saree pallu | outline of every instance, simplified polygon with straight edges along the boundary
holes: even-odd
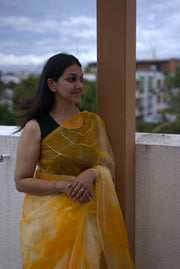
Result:
[[[96,114],[84,111],[75,115],[68,120],[51,133],[42,141],[41,150],[41,154],[35,174],[35,178],[40,178],[46,180],[54,180],[59,179],[72,181],[83,171],[89,168],[95,168],[97,172],[96,177],[96,182],[92,184],[91,189],[94,195],[94,199],[87,203],[83,204],[76,200],[70,199],[65,193],[42,196],[27,194],[25,195],[22,218],[20,222],[20,232],[22,261],[23,269],[130,269],[134,267],[129,251],[127,237],[123,218],[116,194],[113,182],[114,174],[114,164],[112,152],[106,133],[104,124],[101,118]]]

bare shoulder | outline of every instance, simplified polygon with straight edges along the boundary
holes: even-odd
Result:
[[[25,126],[24,129],[25,130],[29,132],[36,132],[40,131],[39,125],[37,121],[35,119],[31,119],[33,120],[28,121]]]
[[[36,120],[31,120],[26,123],[26,124],[22,133],[19,140],[17,149],[16,158],[15,172],[15,176],[16,184],[20,179],[24,178],[33,177],[34,172],[35,168],[36,165],[40,155],[41,145],[41,135],[40,128]]]
[[[40,143],[41,139],[41,133],[39,125],[37,121],[33,119],[34,120],[31,120],[27,122],[21,135],[21,139],[30,139],[32,142],[33,140],[37,142],[39,141]]]
[[[40,128],[36,120],[31,120],[27,122],[21,135],[18,143],[17,152],[17,162],[18,164],[18,160],[22,160],[19,162],[22,163],[24,161],[31,163],[32,162],[34,163],[39,157],[41,146],[41,135]]]

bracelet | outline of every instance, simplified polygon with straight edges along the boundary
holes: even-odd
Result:
[[[97,178],[98,175],[98,173],[97,169],[91,168],[89,169],[93,170]]]
[[[58,178],[57,180],[55,180],[53,187],[55,195],[56,194],[60,193],[57,191],[56,185],[59,180]]]

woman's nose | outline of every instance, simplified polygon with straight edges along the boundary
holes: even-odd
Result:
[[[76,88],[82,88],[83,86],[83,84],[81,80],[78,80],[76,83]]]

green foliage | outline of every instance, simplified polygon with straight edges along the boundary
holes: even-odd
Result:
[[[30,99],[34,97],[35,97],[37,90],[39,81],[39,77],[38,76],[30,75],[28,78],[24,79],[18,84],[14,86],[14,90],[13,99],[18,100],[25,100]],[[19,107],[18,107],[13,104],[13,107],[14,115],[19,116],[17,115],[21,114],[21,110],[19,110]],[[18,119],[16,119],[16,123],[18,126]]]
[[[86,66],[84,70],[85,74],[86,73],[90,72],[90,67]]]
[[[174,76],[167,76],[167,80],[168,88],[167,86],[166,96],[167,102],[169,106],[168,108],[164,110],[164,113],[167,113],[175,115],[178,117],[180,116],[180,94],[179,96],[180,88],[180,68],[177,68],[176,73]]]
[[[19,84],[15,85],[10,85],[12,86],[14,91],[13,98],[18,99],[30,99],[34,97],[36,93],[38,86],[39,81],[39,77],[32,75],[31,75],[27,78],[22,80]],[[78,107],[84,110],[86,110],[97,113],[97,86],[96,82],[84,80],[84,88],[82,96],[82,100]],[[0,116],[0,124],[5,125],[16,125],[16,121],[12,118],[11,112],[9,111],[8,104],[4,104],[6,105],[1,105]],[[13,113],[14,115],[18,115],[19,113],[18,109],[14,106],[13,107]]]
[[[84,80],[84,88],[82,96],[82,100],[80,104],[77,106],[83,110],[88,110],[88,111],[96,113],[97,111],[97,86],[96,82],[92,81],[90,81]]]
[[[163,133],[180,134],[180,119],[178,119],[172,122],[168,121],[169,122],[165,122],[159,125],[155,128],[153,130],[154,133]]]
[[[31,74],[28,78],[24,79],[18,84],[14,86],[14,93],[13,98],[22,99],[30,99],[34,97],[36,93],[39,81],[39,77],[32,75]]]
[[[168,77],[168,84],[173,88],[179,88],[180,86],[180,68],[179,66],[176,70],[176,72],[175,76]]]
[[[0,79],[0,94],[4,92],[2,91],[6,90],[4,89],[7,88],[4,82]]]
[[[97,82],[84,80],[84,89],[83,91],[81,104],[78,105],[81,109],[90,111],[95,112],[97,112],[97,84],[95,83]],[[14,93],[13,98],[27,99],[35,96],[37,90],[39,79],[39,77],[36,77],[32,75],[25,79],[20,82],[22,83],[20,83],[14,87]]]
[[[158,125],[146,122],[143,120],[137,120],[136,123],[136,131],[138,132],[142,132],[149,133],[153,132],[153,129]]]
[[[155,128],[154,127],[153,132],[158,133],[165,133],[180,134],[180,94],[179,96],[180,88],[180,68],[177,68],[176,73],[174,76],[167,76],[167,90],[165,90],[165,96],[168,104],[168,108],[165,109],[161,112],[164,117],[164,122],[159,125]],[[167,113],[171,115],[176,115],[176,117],[177,117],[175,121],[168,121],[166,115]]]
[[[12,114],[9,109],[9,105],[7,103],[5,104],[0,104],[0,125],[16,125],[15,120],[13,118]]]
[[[8,88],[13,89],[15,86],[17,84],[12,81],[11,81],[6,84],[6,88]]]
[[[166,74],[167,78],[167,88],[165,89],[161,89],[161,92],[164,92],[164,96],[168,104],[168,108],[165,109],[160,112],[161,113],[163,117],[163,121],[162,123],[157,125],[148,123],[141,120],[137,120],[136,129],[137,132],[162,133],[180,134],[180,93],[179,95],[180,89],[180,68],[177,68],[176,74],[173,76]],[[166,115],[168,114],[173,115],[177,117],[175,121],[169,121]]]
[[[162,111],[163,114],[168,113],[172,115],[176,115],[177,117],[180,116],[180,95],[174,95],[174,94],[170,92],[168,96],[167,97],[167,101],[168,105],[170,106]]]
[[[5,104],[0,104],[0,125],[15,125],[15,120],[13,118],[12,111],[11,113],[10,107],[8,103],[3,103]],[[9,85],[5,84],[1,79],[0,81],[0,94],[2,94]]]
[[[149,91],[149,93],[156,94],[156,91],[155,90],[150,88]]]

